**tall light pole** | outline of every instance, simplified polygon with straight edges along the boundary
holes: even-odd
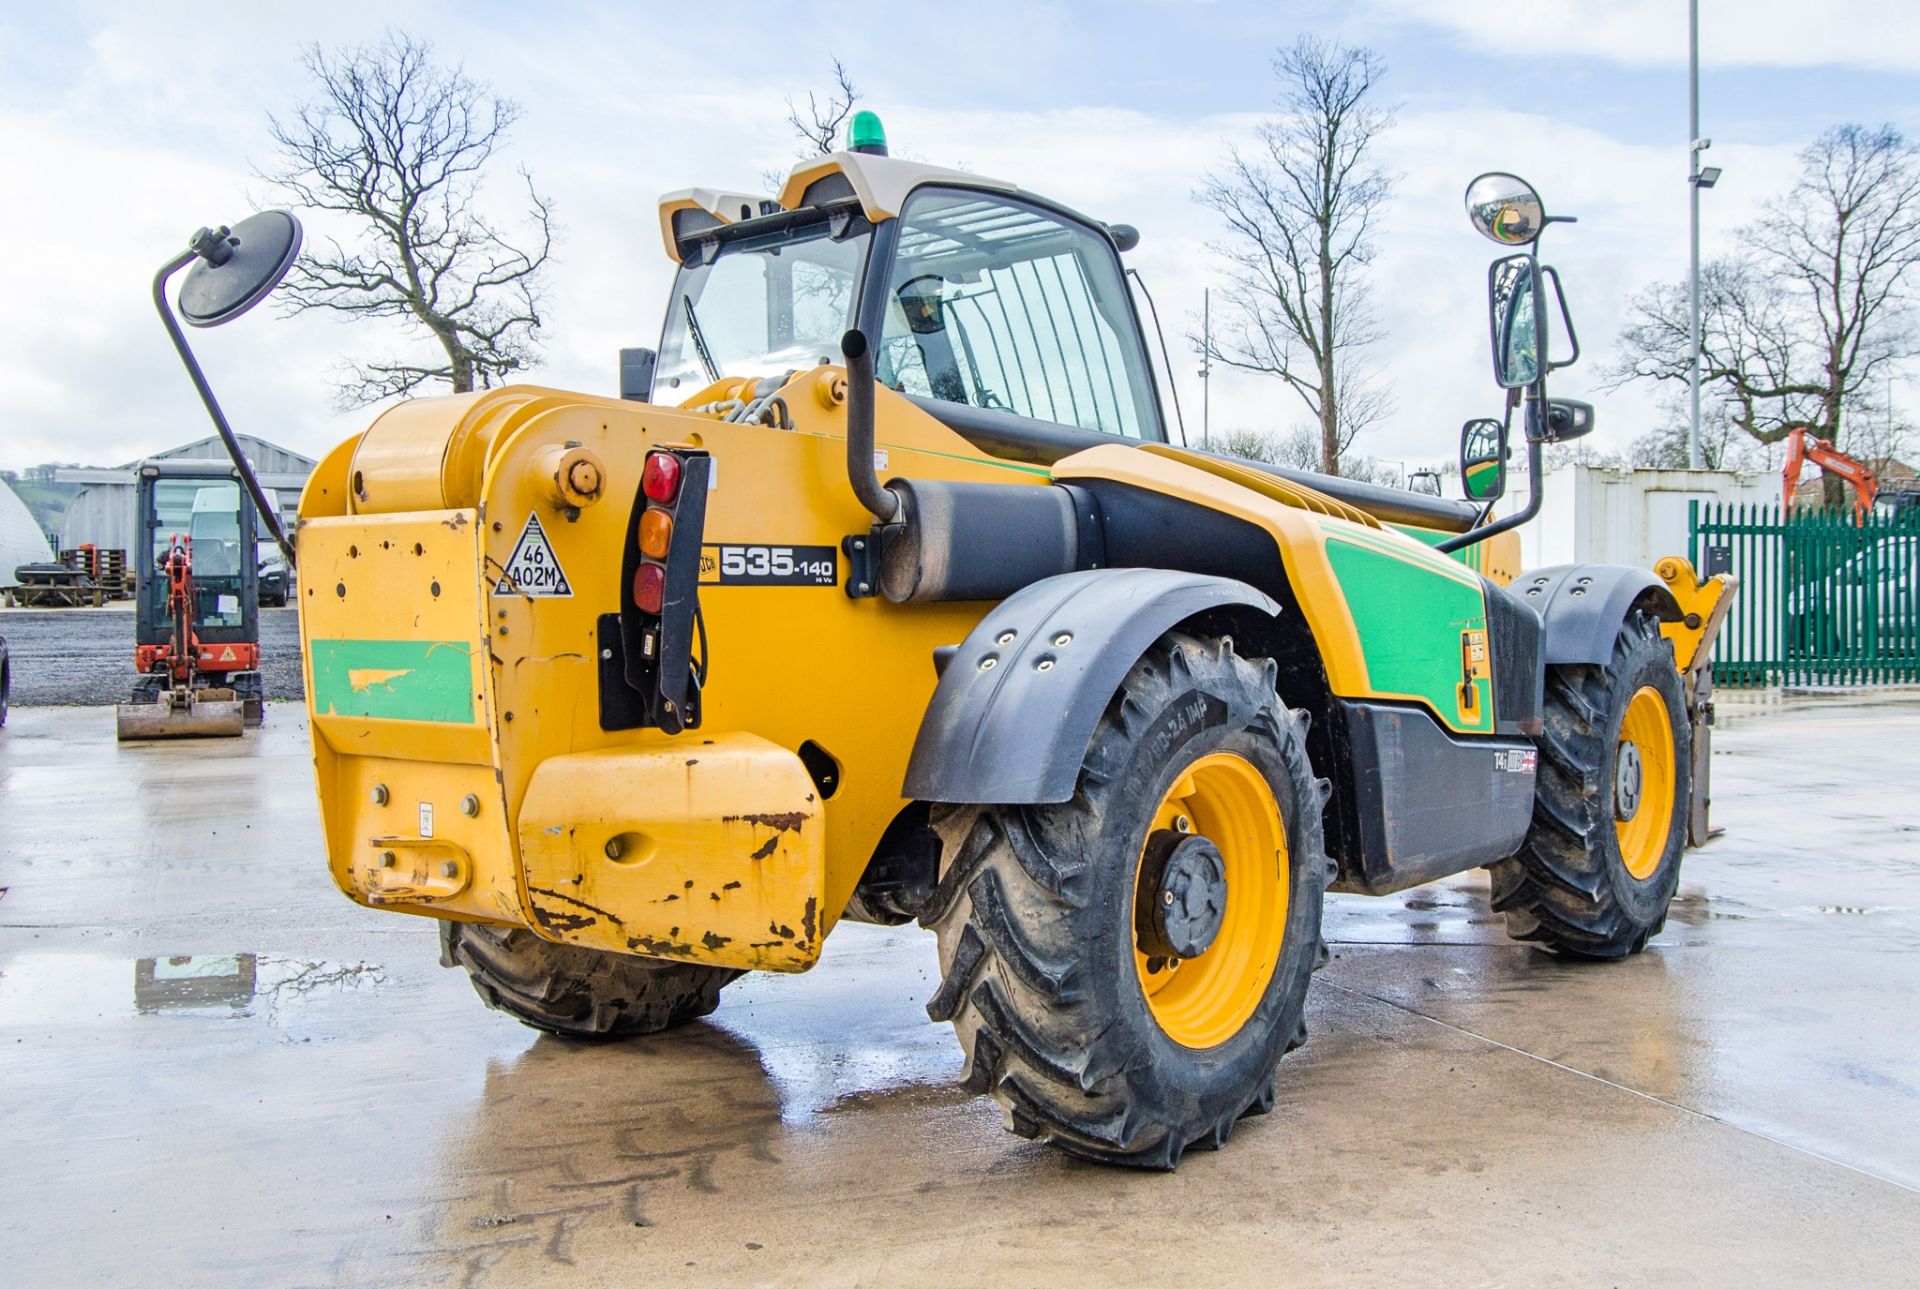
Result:
[[[1689,83],[1690,105],[1689,183],[1690,199],[1690,330],[1689,381],[1690,413],[1688,444],[1689,468],[1700,469],[1704,464],[1701,440],[1700,379],[1702,336],[1700,305],[1700,191],[1714,185],[1722,173],[1718,167],[1701,167],[1700,154],[1710,147],[1711,140],[1700,136],[1699,105],[1699,45],[1698,0],[1689,0]]]
[[[1210,288],[1203,290],[1203,348],[1202,363],[1198,374],[1203,384],[1203,418],[1202,429],[1203,449],[1210,450],[1210,386],[1211,364],[1210,295]]]

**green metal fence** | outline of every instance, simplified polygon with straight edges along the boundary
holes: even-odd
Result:
[[[1740,577],[1740,591],[1715,648],[1715,683],[1732,686],[1868,684],[1920,682],[1920,509],[1875,510],[1858,519],[1852,510],[1802,509],[1694,501],[1691,505],[1691,559],[1702,572],[1730,571]]]

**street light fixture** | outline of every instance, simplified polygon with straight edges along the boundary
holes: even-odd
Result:
[[[1722,169],[1718,167],[1705,166],[1700,168],[1697,176],[1694,181],[1698,188],[1713,188],[1722,174]]]

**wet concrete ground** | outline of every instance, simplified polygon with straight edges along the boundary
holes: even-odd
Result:
[[[14,706],[114,704],[126,700],[133,681],[134,613],[130,601],[99,608],[63,609],[0,609],[0,638],[6,639],[12,663]],[[297,609],[263,607],[260,611],[263,679],[269,699],[297,700],[304,697]]]
[[[958,1050],[920,1011],[936,973],[930,936],[843,926],[813,974],[739,981],[712,1020],[654,1039],[596,1048],[538,1036],[480,1005],[462,974],[438,968],[431,924],[354,909],[325,878],[298,709],[281,707],[245,741],[116,748],[109,710],[18,709],[0,741],[0,1196],[7,1284],[324,1286],[1125,1284],[1912,1285],[1920,1207],[1920,703],[1851,700],[1731,712],[1718,737],[1717,816],[1728,835],[1690,857],[1670,928],[1642,958],[1608,966],[1565,966],[1505,941],[1477,876],[1383,900],[1336,896],[1327,911],[1336,960],[1314,980],[1310,1043],[1283,1063],[1277,1112],[1243,1124],[1224,1153],[1190,1155],[1177,1175],[1140,1175],[1080,1164],[1003,1132],[995,1108],[957,1091]]]

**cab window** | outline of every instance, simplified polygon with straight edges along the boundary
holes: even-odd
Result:
[[[1161,438],[1147,368],[1114,252],[1099,232],[1025,203],[974,192],[925,187],[908,199],[901,222],[876,367],[881,382],[902,393],[1132,438]]]

